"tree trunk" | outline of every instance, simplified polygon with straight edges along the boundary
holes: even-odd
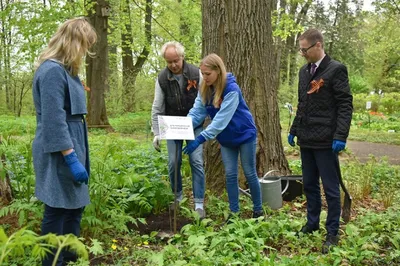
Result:
[[[121,35],[123,55],[122,54],[123,72],[123,83],[124,97],[123,95],[124,108],[126,112],[131,112],[135,111],[135,85],[137,77],[147,59],[150,52],[151,38],[152,4],[152,0],[146,0],[145,17],[145,42],[142,50],[138,57],[135,66],[133,63],[133,59],[131,46],[133,43],[130,15],[129,0],[126,0],[125,7],[123,12],[129,17],[125,24],[125,29]]]
[[[8,110],[13,110],[12,100],[11,95],[12,93],[10,85],[11,79],[10,55],[11,45],[11,30],[8,24],[11,19],[10,15],[7,17],[2,16],[1,21],[1,31],[2,29],[1,38],[2,54],[3,66],[1,75],[2,75],[4,87],[5,87],[6,99],[6,105]],[[0,5],[1,11],[5,11],[5,10],[10,3],[10,1],[5,1],[1,0]]]
[[[297,93],[297,87],[294,86],[295,84],[295,80],[298,73],[297,63],[298,53],[298,37],[299,37],[301,33],[296,34],[289,37],[286,44],[287,44],[289,55],[288,75],[288,79],[287,81],[289,86],[293,88],[294,87],[293,94],[293,99]],[[307,14],[312,2],[312,0],[307,0],[302,7],[295,20],[297,25],[303,25]],[[297,10],[297,5],[296,8]]]
[[[333,53],[333,49],[334,49],[333,45],[335,41],[335,35],[337,35],[337,31],[336,27],[339,15],[340,0],[336,0],[336,5],[333,24],[332,27],[332,31],[330,34],[330,40],[327,51],[328,55],[332,56],[330,57],[334,56]]]
[[[134,110],[135,95],[134,90],[134,85],[131,80],[133,72],[133,56],[132,49],[133,41],[131,23],[131,16],[130,11],[129,0],[125,0],[123,4],[122,17],[123,17],[125,26],[122,30],[121,36],[122,48],[122,73],[123,91],[124,91],[122,99],[124,107],[124,112],[133,112]]]
[[[238,83],[242,90],[247,103],[254,117],[257,126],[258,134],[257,159],[257,172],[260,177],[271,169],[279,170],[282,174],[286,174],[290,171],[283,151],[277,94],[279,83],[279,59],[276,48],[273,43],[271,21],[272,11],[276,9],[276,1],[240,0],[233,1],[227,0],[202,0],[203,38],[203,56],[215,52],[222,57],[227,67],[237,78]],[[207,180],[221,180],[210,188],[220,192],[225,179],[221,174],[222,165],[216,143],[206,144],[205,159]]]
[[[93,9],[88,10],[89,20],[94,27],[98,35],[98,39],[93,50],[95,54],[94,58],[87,56],[86,59],[87,63],[86,74],[86,85],[90,88],[90,92],[88,92],[88,108],[87,121],[89,127],[94,127],[111,128],[107,117],[105,101],[105,91],[107,90],[108,82],[108,45],[107,40],[108,16],[106,11],[106,7],[109,7],[108,2],[104,0],[98,0],[96,1],[92,0],[87,2],[89,6],[94,5]]]

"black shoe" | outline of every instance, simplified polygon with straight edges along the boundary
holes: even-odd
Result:
[[[261,209],[261,211],[253,211],[253,217],[251,218],[255,218],[264,217],[264,213]]]
[[[325,254],[329,253],[329,251],[332,246],[336,246],[338,245],[339,237],[338,235],[334,235],[328,234],[324,243],[322,247],[322,253]]]
[[[300,233],[306,234],[310,234],[314,232],[314,231],[318,231],[319,229],[319,227],[315,227],[313,228],[309,227],[307,224],[303,226],[300,231],[295,234],[298,236],[300,235]]]
[[[238,214],[234,213],[229,213],[229,214],[224,224],[226,225],[231,224],[232,224],[234,219],[238,217]]]

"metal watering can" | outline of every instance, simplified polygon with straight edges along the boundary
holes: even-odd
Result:
[[[283,204],[283,200],[282,195],[285,193],[289,186],[289,180],[286,180],[286,186],[282,191],[281,178],[276,176],[270,176],[268,175],[274,172],[279,172],[276,170],[270,170],[261,178],[259,178],[260,185],[262,197],[262,202],[267,204],[272,209],[277,209],[281,208]],[[240,192],[241,192],[247,196],[251,197],[251,194],[249,193],[249,189],[245,190],[239,188]]]

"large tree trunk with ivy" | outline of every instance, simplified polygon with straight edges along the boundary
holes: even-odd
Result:
[[[284,153],[282,144],[277,95],[279,83],[279,57],[273,42],[271,22],[272,11],[276,9],[276,1],[240,0],[202,0],[203,22],[203,56],[215,52],[222,57],[227,67],[237,78],[238,83],[242,90],[247,103],[254,117],[258,132],[257,159],[257,172],[260,177],[271,169],[279,170],[282,174],[286,174],[290,171]],[[219,153],[218,146],[214,141],[206,145],[205,158],[208,187],[217,191],[223,191],[225,178],[222,174],[223,168]]]
[[[92,1],[88,1],[88,6],[94,6],[88,10],[89,20],[94,27],[98,35],[98,40],[93,49],[92,49],[95,53],[94,58],[87,56],[86,59],[87,63],[86,72],[86,85],[90,88],[90,92],[88,92],[88,112],[87,119],[89,127],[111,128],[107,115],[105,101],[105,92],[108,86],[108,45],[107,41],[108,17],[109,5],[107,1],[102,0]]]
[[[133,64],[133,54],[132,49],[133,43],[132,30],[131,25],[129,0],[125,0],[123,11],[125,22],[125,26],[121,34],[122,46],[123,82],[123,87],[124,93],[123,97],[124,111],[129,112],[135,111],[135,85],[137,77],[147,59],[150,52],[151,38],[152,5],[152,0],[146,0],[144,11],[145,16],[144,21],[145,40],[143,44],[143,48],[138,56],[135,64]]]

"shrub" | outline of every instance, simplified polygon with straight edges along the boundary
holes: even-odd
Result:
[[[370,92],[370,86],[367,82],[362,76],[356,75],[351,75],[349,78],[350,87],[352,92],[355,93],[368,93],[369,90]]]

